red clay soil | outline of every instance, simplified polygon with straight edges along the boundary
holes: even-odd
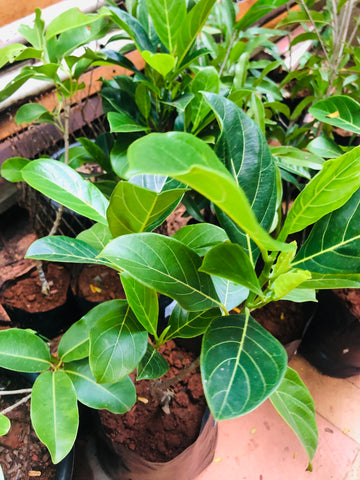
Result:
[[[117,415],[104,411],[99,412],[106,433],[113,443],[115,450],[117,445],[122,445],[136,452],[146,459],[155,462],[165,462],[175,457],[195,441],[199,433],[203,414],[206,408],[206,404],[203,392],[199,370],[197,369],[189,373],[179,382],[172,386],[172,390],[175,394],[170,405],[170,414],[165,413],[150,392],[151,381],[144,380],[135,383],[136,387],[138,400],[132,409],[124,415]],[[195,359],[195,355],[177,346],[172,340],[158,350],[170,364],[169,372],[162,378],[172,378]],[[148,400],[148,403],[144,403],[144,399]]]
[[[334,290],[334,293],[339,297],[345,302],[347,308],[353,316],[360,320],[360,289],[340,289],[338,290]]]

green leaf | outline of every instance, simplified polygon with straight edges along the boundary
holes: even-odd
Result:
[[[84,359],[79,361],[65,364],[64,369],[74,386],[78,400],[89,407],[96,409],[105,409],[115,414],[123,414],[130,410],[135,403],[136,399],[136,392],[134,384],[129,377],[125,377],[119,382],[111,384],[101,384],[97,383],[95,378],[92,373],[89,364],[88,359]]]
[[[183,308],[192,311],[198,311],[218,305],[218,299],[210,277],[198,271],[202,259],[192,250],[175,239],[161,235],[149,233],[141,233],[121,236],[113,240],[100,254],[128,273],[140,282],[178,301]]]
[[[157,351],[154,347],[148,344],[147,349],[145,354],[141,360],[137,368],[137,381],[147,379],[155,379],[160,377],[164,375],[168,370],[169,366],[166,360]]]
[[[101,265],[113,266],[112,263],[98,256],[100,251],[78,239],[57,235],[59,236],[52,236],[44,237],[32,243],[26,253],[25,258],[32,258],[36,260],[43,260],[70,263],[103,264]]]
[[[276,186],[276,168],[264,135],[259,128],[237,105],[222,96],[204,92],[204,97],[213,110],[221,128],[221,133],[216,145],[216,152],[236,181],[243,190],[259,223],[264,229],[269,230],[273,222],[276,210],[277,191]],[[231,240],[240,244],[247,252],[249,248],[248,237],[226,218],[225,208],[223,212],[218,212],[219,219],[226,230]],[[250,231],[238,223],[251,237]]]
[[[118,183],[111,197],[107,215],[110,230],[114,238],[124,234],[151,231],[163,223],[170,213],[175,209],[184,193],[184,189],[178,189],[170,190],[158,193],[125,181]]]
[[[271,250],[285,250],[289,247],[272,239],[258,223],[243,190],[238,185],[207,144],[190,134],[179,132],[170,132],[168,133],[152,133],[132,143],[128,151],[130,170],[128,176],[144,173],[148,173],[171,176],[184,183],[189,185],[208,198],[226,213],[242,228],[246,231],[253,240],[263,248]]]
[[[287,368],[287,355],[285,350],[279,342],[249,315],[231,315],[215,319],[203,337],[201,357],[201,372],[206,399],[212,413],[217,420],[223,420],[237,417],[253,410],[272,394],[280,383]]]
[[[326,158],[336,158],[344,152],[341,149],[336,143],[335,141],[329,138],[325,137],[317,137],[307,144],[306,148],[312,153],[321,157]]]
[[[336,159],[329,160],[325,162],[321,171],[311,180],[297,197],[289,212],[282,230],[280,234],[280,238],[285,239],[289,234],[297,232],[314,223],[327,214],[343,205],[354,193],[360,186],[360,147],[357,147]]]
[[[135,97],[135,101],[141,113],[146,120],[148,119],[151,111],[151,102],[150,91],[147,86],[141,83],[139,83],[136,88]]]
[[[166,334],[166,341],[176,337],[185,338],[192,338],[203,334],[215,318],[219,316],[219,308],[213,308],[208,310],[196,312],[189,312],[185,310],[178,304],[176,304],[171,314],[169,321],[169,329]]]
[[[39,123],[55,123],[54,119],[52,115],[43,105],[36,103],[29,103],[21,106],[18,110],[15,117],[15,122],[19,125],[25,123],[27,124],[36,122]]]
[[[290,146],[283,146],[279,147],[271,147],[271,153],[276,157],[280,158],[285,162],[293,166],[304,167],[315,170],[321,170],[324,163],[323,159],[317,155],[301,150],[298,148]],[[340,149],[340,155],[342,152]]]
[[[99,223],[97,223],[88,229],[81,232],[77,235],[76,239],[86,243],[88,245],[89,245],[99,252],[113,239],[109,227]]]
[[[0,414],[0,436],[5,435],[8,433],[11,427],[11,424],[9,419],[4,415]]]
[[[240,246],[229,242],[225,242],[214,247],[205,255],[203,262],[199,270],[203,272],[225,278],[247,288],[258,295],[263,295],[258,279],[253,266],[248,256]]]
[[[23,181],[21,170],[31,161],[21,157],[13,157],[8,159],[2,164],[1,171],[1,176],[10,182],[19,182]]]
[[[40,440],[44,443],[50,452],[53,463],[59,463],[70,451],[74,444],[77,434],[79,419],[76,394],[72,383],[69,377],[61,370],[51,372],[49,371],[43,373],[36,379],[32,389],[31,404],[31,420],[35,431]]]
[[[200,224],[187,225],[176,231],[172,237],[186,245],[195,251],[199,256],[203,256],[213,247],[228,240],[228,238],[224,230],[216,225],[205,223],[198,223]]]
[[[186,4],[185,0],[146,0],[146,4],[157,34],[162,42],[168,49],[170,53],[173,53],[175,48],[177,34],[181,28],[187,13],[186,10]]]
[[[302,285],[303,288],[324,289],[331,289],[354,288],[360,288],[360,274],[346,274],[348,273],[340,274],[320,274],[311,272],[312,277],[308,280]]]
[[[9,62],[9,63],[13,63],[16,59],[23,51],[27,49],[27,47],[21,44],[15,43],[14,43],[0,49],[0,68],[1,68]]]
[[[227,279],[219,277],[212,275],[212,280],[219,298],[221,302],[225,307],[229,311],[238,306],[249,296],[249,289]]]
[[[42,50],[44,47],[44,43],[45,39],[44,37],[45,23],[41,16],[41,11],[38,7],[35,10],[35,18],[33,27],[29,26],[30,25],[21,24],[18,29],[18,31],[34,48]]]
[[[348,202],[339,209],[329,214],[316,223],[304,245],[302,247],[295,258],[293,265],[297,267],[321,274],[341,275],[346,278],[346,274],[360,274],[360,234],[359,230],[360,220],[360,188],[351,198]]]
[[[76,138],[78,142],[79,141],[92,160],[94,162],[98,163],[102,168],[105,172],[110,173],[112,172],[112,168],[109,157],[103,151],[96,143],[85,137]]]
[[[297,303],[310,302],[317,302],[316,295],[316,291],[315,289],[305,288],[295,288],[284,297],[283,296],[283,300],[289,301]],[[304,284],[303,282],[302,287]]]
[[[195,76],[191,84],[191,91],[195,96],[191,103],[191,112],[192,132],[196,131],[196,130],[202,121],[211,110],[203,95],[199,92],[202,91],[219,93],[220,83],[218,72],[214,67],[209,66],[201,69]]]
[[[164,77],[174,68],[175,64],[175,58],[171,55],[164,53],[156,53],[154,54],[148,51],[142,51],[141,54],[145,61],[150,66]]]
[[[127,273],[123,272],[121,275],[121,279],[124,290],[125,291],[127,300],[136,317],[143,327],[152,335],[157,339],[157,330],[159,311],[158,299],[156,291],[144,285]]]
[[[288,367],[284,377],[275,392],[271,395],[270,400],[277,411],[294,432],[297,436],[305,449],[310,461],[310,466],[318,444],[318,434],[317,430],[315,409],[313,400],[307,388],[296,371]]]
[[[178,58],[178,65],[181,65],[186,55],[205,23],[216,1],[217,0],[201,0],[196,3],[186,15],[181,25],[178,29],[178,34],[176,40],[176,54]]]
[[[281,299],[287,295],[293,290],[311,277],[311,273],[305,270],[297,269],[293,269],[289,271],[278,276],[270,285],[270,290],[272,293],[272,299],[277,301]]]
[[[148,335],[136,318],[125,300],[112,300],[109,308],[107,312],[98,317],[98,321],[90,331],[90,367],[98,383],[116,383],[128,375],[135,369],[145,352],[147,347]]]
[[[87,14],[83,13],[77,8],[71,8],[60,14],[53,20],[49,24],[46,30],[46,41],[66,31],[77,27],[84,26],[89,26],[95,21],[99,20],[100,16],[95,14]]]
[[[242,17],[236,24],[236,30],[244,30],[248,28],[254,24],[259,20],[269,13],[273,12],[273,10],[285,4],[287,0],[257,0],[246,13]]]
[[[106,210],[108,206],[108,200],[95,185],[90,182],[83,179],[80,174],[75,171],[70,167],[55,160],[49,159],[41,158],[32,161],[22,169],[22,174],[25,181],[34,188],[50,198],[84,216],[103,224],[107,225],[106,214]]]
[[[349,96],[343,95],[337,95],[317,102],[309,109],[309,113],[315,118],[320,121],[343,129],[358,134],[360,133],[360,104]]]
[[[45,371],[50,367],[50,355],[49,348],[45,342],[34,334],[26,330],[14,329],[0,331],[0,366],[14,371],[34,373]]]
[[[138,123],[131,117],[124,112],[109,112],[107,116],[110,126],[110,132],[114,133],[119,132],[133,132],[150,131],[149,127],[142,125]]]

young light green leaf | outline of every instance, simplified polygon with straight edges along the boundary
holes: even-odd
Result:
[[[86,243],[88,245],[89,245],[99,252],[113,239],[109,227],[99,223],[97,223],[88,229],[81,232],[77,235],[76,239]]]
[[[82,26],[88,26],[90,27],[93,22],[99,20],[100,16],[96,14],[87,14],[83,13],[77,8],[71,8],[60,14],[55,17],[55,19],[50,22],[46,30],[46,40],[48,41],[53,37],[71,29]]]
[[[145,354],[141,360],[137,368],[137,380],[151,379],[155,379],[160,377],[164,375],[168,370],[169,366],[167,362],[162,355],[160,355],[154,347],[148,343],[147,349]]]
[[[346,274],[360,274],[360,234],[359,230],[360,220],[360,188],[350,199],[345,205],[324,217],[315,224],[307,240],[298,253],[292,265],[304,269],[320,274],[341,275],[346,278]]]
[[[54,119],[51,113],[47,109],[47,108],[42,105],[35,102],[36,103],[29,103],[21,106],[17,112],[15,118],[15,122],[19,125],[25,123],[27,124],[36,122],[41,123],[55,123]]]
[[[147,333],[139,323],[125,300],[111,300],[111,308],[98,321],[90,331],[90,367],[98,383],[116,383],[128,375],[135,369],[145,352],[147,347],[148,337]]]
[[[296,198],[293,205],[290,210],[280,235],[280,239],[285,239],[290,234],[302,230],[306,227],[316,222],[322,217],[345,204],[349,199],[360,187],[360,147],[357,147],[336,159],[329,160],[325,162],[322,169],[306,186],[300,194]]]
[[[309,142],[306,147],[309,151],[319,156],[327,159],[330,158],[337,158],[344,153],[334,140],[326,137],[317,137]]]
[[[121,275],[121,279],[124,290],[126,294],[126,298],[130,306],[136,317],[143,327],[152,335],[157,339],[157,330],[159,311],[158,299],[156,291],[146,286],[124,271]]]
[[[315,118],[320,121],[360,135],[360,104],[355,100],[349,96],[345,95],[335,95],[326,99],[317,101],[309,110],[309,113]]]
[[[11,427],[11,424],[9,419],[4,415],[0,414],[0,436],[5,435],[8,433]]]
[[[141,54],[145,61],[150,66],[164,77],[174,68],[175,64],[175,58],[171,55],[164,53],[156,53],[154,54],[148,51],[143,51]]]
[[[176,304],[171,314],[169,321],[169,329],[166,334],[166,340],[179,337],[182,338],[192,338],[203,334],[215,318],[219,316],[219,308],[213,308],[208,310],[197,312],[189,312],[185,310],[178,304]]]
[[[269,286],[271,292],[272,300],[276,301],[281,299],[287,295],[293,290],[311,277],[311,273],[305,270],[297,269],[291,269],[291,270],[278,276]]]
[[[168,49],[171,54],[175,51],[176,38],[181,28],[187,13],[186,10],[186,4],[185,0],[146,0],[146,5],[159,38]]]
[[[107,217],[111,233],[114,238],[124,234],[135,233],[150,231],[161,225],[178,204],[184,193],[184,189],[176,189],[157,193],[129,182],[123,181],[118,183],[113,192],[107,212]]]
[[[183,132],[171,132],[167,133],[152,133],[132,143],[128,151],[130,169],[128,177],[142,173],[148,173],[171,176],[195,189],[208,198],[228,215],[262,248],[273,250],[287,250],[289,246],[271,238],[259,224],[244,192],[235,181],[207,144],[194,136]]]
[[[34,373],[45,371],[51,366],[50,361],[50,353],[49,348],[45,342],[34,334],[26,330],[16,329],[0,330],[0,366],[14,371]]]
[[[283,300],[289,301],[297,303],[312,302],[317,302],[316,295],[316,291],[315,289],[307,288],[296,288],[283,297]],[[301,287],[303,286],[302,284]]]
[[[217,317],[205,333],[202,344],[201,359],[201,371],[205,395],[210,409],[215,418],[219,420],[234,418],[252,411],[271,395],[280,383],[287,368],[287,355],[285,350],[279,342],[249,315],[232,315],[224,317]],[[260,373],[266,371],[266,378]]]
[[[123,414],[130,410],[135,403],[136,399],[136,392],[134,384],[129,377],[125,377],[119,382],[111,384],[101,384],[97,383],[95,378],[92,373],[89,365],[88,358],[79,361],[65,364],[64,370],[72,382],[74,386],[78,400],[89,407],[96,409],[105,409],[115,414]]]
[[[191,84],[191,90],[195,96],[191,103],[191,112],[192,132],[195,132],[202,121],[211,110],[203,95],[199,92],[202,91],[218,93],[220,88],[220,82],[218,72],[215,67],[209,66],[201,69],[195,76]]]
[[[134,132],[149,131],[149,127],[137,123],[134,119],[124,112],[109,112],[107,116],[110,126],[110,132],[114,133],[119,132],[124,132],[122,133],[130,132]]]
[[[139,234],[124,235],[114,240],[101,252],[101,256],[107,259],[142,283],[176,300],[186,309],[192,311],[197,311],[210,308],[219,304],[210,276],[197,271],[201,263],[201,258],[191,249],[174,239],[161,235],[149,233],[141,233]]]
[[[198,223],[200,224],[187,225],[176,231],[172,238],[176,239],[195,251],[199,256],[203,256],[213,247],[223,242],[228,241],[228,237],[223,229],[215,225],[206,223]]]
[[[76,212],[100,223],[107,225],[106,214],[106,210],[108,206],[108,200],[94,184],[83,179],[80,174],[68,166],[56,160],[41,158],[32,161],[22,169],[22,174],[25,181],[31,186],[45,195]]]
[[[44,237],[31,244],[24,258],[32,258],[36,260],[43,260],[70,263],[103,264],[111,267],[112,263],[103,258],[99,257],[99,251],[90,245],[78,239],[62,236],[54,236]]]
[[[44,443],[50,452],[53,463],[59,463],[69,452],[73,446],[76,438],[79,420],[76,393],[70,378],[62,370],[52,371],[48,371],[43,373],[36,379],[32,389],[31,402],[31,420],[35,431],[40,440]]]
[[[310,393],[296,371],[288,367],[284,377],[275,392],[270,396],[270,400],[277,411],[298,437],[306,452],[310,461],[310,470],[312,460],[316,450],[318,442],[318,436],[314,403]]]
[[[229,242],[225,242],[214,247],[205,255],[203,262],[199,270],[203,272],[225,278],[245,287],[258,295],[263,295],[258,279],[253,266],[248,256],[238,244],[234,244]]]
[[[23,181],[21,170],[31,161],[21,157],[13,157],[8,159],[2,164],[1,171],[1,176],[10,182],[19,182]]]
[[[17,56],[21,54],[27,47],[23,45],[18,43],[14,43],[0,49],[0,68],[1,68],[9,62],[10,63],[14,62],[16,60]]]

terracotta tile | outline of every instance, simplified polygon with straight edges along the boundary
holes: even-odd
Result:
[[[296,369],[309,389],[314,399],[316,411],[331,423],[360,444],[360,418],[359,414],[360,406],[360,393],[358,387],[346,379],[337,379],[326,376],[319,373],[305,360],[299,356],[294,356],[290,363],[293,368]]]
[[[269,401],[265,402],[261,407],[247,415],[234,420],[221,422],[219,426],[219,439],[214,462],[195,480],[217,480],[222,479],[233,480],[342,480],[350,470],[358,453],[358,444],[335,428],[319,415],[318,422],[320,444],[313,462],[314,469],[312,473],[305,471],[307,466],[307,457],[296,437],[275,411]]]
[[[350,471],[349,471],[344,479],[345,480],[359,480],[360,478],[360,453],[359,453],[356,458],[351,467]]]
[[[360,375],[352,377],[351,377],[346,380],[348,381],[354,385],[358,388],[360,389]]]

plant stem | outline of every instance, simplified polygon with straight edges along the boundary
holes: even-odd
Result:
[[[29,393],[33,390],[30,388],[26,388],[28,389],[22,389],[6,391],[1,391],[0,389],[0,397],[4,395],[13,395],[20,394]]]
[[[41,290],[42,294],[47,296],[48,295],[50,294],[50,286],[48,282],[47,281],[45,273],[43,269],[43,265],[42,261],[38,260],[36,262],[36,266],[38,273],[39,278],[41,285]]]
[[[20,400],[14,404],[12,405],[0,412],[0,415],[5,415],[14,409],[25,403],[31,398],[31,394],[30,394],[25,397],[24,397]]]
[[[222,64],[219,71],[219,77],[220,79],[224,70],[230,54],[231,52],[232,47],[238,35],[238,31],[236,29],[233,33],[229,43],[228,49],[227,50]]]
[[[166,390],[171,386],[180,381],[189,373],[199,367],[200,363],[200,357],[197,357],[190,365],[179,372],[178,374],[171,378],[164,380],[158,380],[154,381],[154,390],[158,389],[162,391]]]

